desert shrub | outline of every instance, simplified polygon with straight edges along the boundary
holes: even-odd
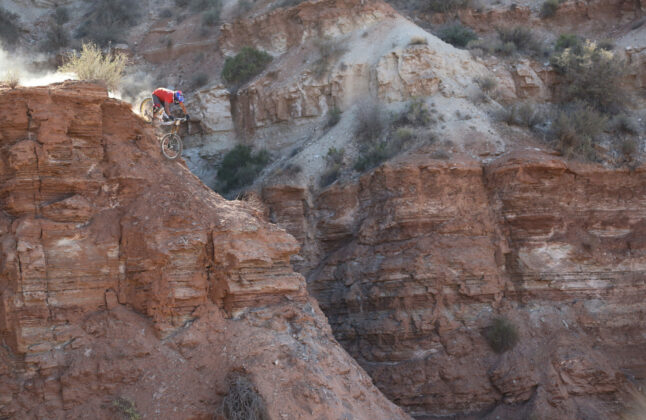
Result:
[[[316,44],[318,48],[320,57],[314,62],[313,71],[316,77],[321,77],[327,72],[335,60],[344,54],[347,50],[346,46],[334,40],[327,39],[322,41],[318,41]]]
[[[219,8],[217,9],[210,10],[206,12],[205,12],[203,16],[202,17],[202,24],[205,26],[214,26],[219,23],[220,17],[220,10]]]
[[[191,9],[197,12],[200,12],[214,10],[220,10],[222,5],[221,4],[221,0],[191,0],[190,5]]]
[[[612,41],[608,40],[602,40],[598,42],[598,47],[603,50],[610,51],[614,50],[615,49],[615,45]]]
[[[368,147],[364,147],[360,152],[357,160],[355,163],[354,167],[357,171],[362,172],[373,168],[377,166],[388,159],[393,156],[393,152],[386,141],[379,141],[374,144],[372,144]]]
[[[553,123],[557,149],[567,157],[576,157],[588,160],[594,160],[596,156],[594,145],[606,127],[607,122],[607,118],[590,106],[580,102],[565,107],[559,111]]]
[[[543,44],[529,27],[520,26],[514,27],[501,27],[496,29],[503,46],[507,45],[506,49],[509,48],[509,44],[514,44],[515,50],[529,54],[539,55],[544,53]]]
[[[408,125],[417,127],[421,126],[425,126],[431,123],[433,119],[425,102],[422,99],[416,98],[409,102],[404,110],[395,121],[395,125],[398,126]]]
[[[190,84],[191,88],[194,89],[200,88],[208,83],[209,79],[208,75],[206,73],[202,73],[200,72],[192,76]]]
[[[110,90],[114,90],[119,86],[125,70],[128,59],[123,53],[111,54],[103,54],[99,47],[91,43],[84,43],[80,53],[73,52],[68,54],[64,59],[64,63],[58,70],[65,73],[75,73],[80,80],[96,81],[104,85]]]
[[[428,43],[428,41],[426,37],[419,36],[415,36],[411,38],[408,45],[427,45]]]
[[[62,6],[60,6],[55,8],[54,13],[54,19],[55,23],[59,25],[63,25],[69,21],[70,19],[69,13],[68,9]]]
[[[396,129],[394,133],[394,138],[396,142],[400,143],[404,143],[414,138],[414,133],[411,129],[403,127],[399,127],[401,128]]]
[[[580,37],[575,34],[561,34],[557,39],[555,46],[555,51],[562,51],[566,49],[574,49],[574,51],[580,51],[582,46],[582,41]]]
[[[442,40],[454,46],[462,48],[466,47],[468,43],[478,38],[474,31],[470,28],[465,26],[458,22],[457,22],[444,27],[439,30],[438,35]]]
[[[236,375],[229,378],[229,392],[223,400],[220,410],[226,420],[270,420],[264,399],[257,391],[249,379],[241,375]]]
[[[170,8],[164,8],[166,9],[162,9],[159,14],[159,17],[164,18],[170,18],[173,16],[173,12],[172,11]]]
[[[345,152],[343,148],[339,149],[332,147],[328,149],[326,157],[326,169],[322,175],[319,182],[320,187],[323,188],[331,184],[338,179],[342,169]]]
[[[13,89],[17,87],[19,85],[20,81],[20,76],[17,70],[10,70],[4,74],[0,82],[7,85],[11,88]]]
[[[361,104],[357,112],[357,124],[355,133],[360,143],[370,143],[379,138],[385,127],[382,116],[382,111],[379,103],[368,101]]]
[[[640,130],[638,123],[632,118],[623,112],[622,114],[616,115],[609,123],[609,127],[612,131],[626,134],[635,135],[639,134]]]
[[[546,18],[553,17],[556,13],[557,10],[559,6],[559,0],[546,0],[542,5],[540,13],[540,17],[545,19]]]
[[[84,21],[78,28],[76,32],[76,37],[89,40],[101,46],[105,46],[111,43],[115,43],[122,42],[128,29],[137,24],[140,16],[140,9],[139,2],[135,2],[128,0],[86,0],[88,8],[84,16]]]
[[[620,150],[623,155],[630,158],[634,156],[637,153],[638,149],[638,141],[634,138],[628,138],[622,140],[620,146]]]
[[[517,343],[519,338],[517,328],[512,322],[505,318],[500,317],[494,319],[491,325],[485,330],[485,338],[492,349],[497,353],[503,353],[514,348]]]
[[[461,9],[468,8],[471,2],[470,0],[427,0],[426,4],[422,4],[422,9],[427,12],[444,13],[450,13],[455,12]]]
[[[530,102],[522,102],[509,105],[505,109],[501,111],[501,120],[505,121],[507,124],[531,128],[543,122],[545,118],[537,104]]]
[[[497,86],[497,83],[495,79],[491,77],[487,76],[483,77],[479,77],[474,79],[474,81],[478,86],[481,90],[483,92],[487,94],[491,93]]]
[[[130,420],[140,420],[142,417],[138,411],[135,404],[127,398],[119,397],[112,402],[112,407],[124,418]]]
[[[272,57],[264,51],[260,51],[248,46],[244,46],[234,57],[230,57],[226,59],[222,73],[222,78],[232,86],[237,87],[245,83],[263,71],[266,66],[271,62]]]
[[[12,46],[16,44],[20,36],[19,19],[18,15],[8,11],[1,7],[0,8],[0,40],[8,46]]]
[[[612,52],[599,48],[596,43],[588,40],[578,51],[574,48],[567,48],[552,56],[552,63],[557,70],[565,78],[560,93],[562,102],[567,102],[579,100],[587,103],[602,112],[614,112],[621,109],[628,96],[626,91],[621,87],[621,80],[626,73],[626,65],[624,61],[617,57]]]
[[[265,166],[269,163],[270,159],[269,153],[265,150],[258,151],[257,153],[252,153],[251,147],[243,145],[237,145],[225,155],[218,169],[217,177],[219,184],[218,190],[224,193],[249,185],[253,182]]]
[[[339,121],[340,121],[342,112],[338,107],[335,106],[328,111],[326,126],[327,128],[335,126]]]

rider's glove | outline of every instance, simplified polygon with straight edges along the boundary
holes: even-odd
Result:
[[[185,118],[187,122],[188,120],[189,122],[190,118],[189,114],[185,114]]]

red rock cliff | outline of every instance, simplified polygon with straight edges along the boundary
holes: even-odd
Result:
[[[371,375],[378,386],[395,402],[417,416],[434,416],[460,413],[489,412],[492,418],[615,418],[621,411],[621,390],[627,378],[638,379],[646,377],[646,338],[642,333],[646,325],[646,254],[644,205],[646,182],[644,167],[632,172],[572,163],[543,154],[513,153],[484,166],[476,161],[437,161],[420,156],[381,167],[354,183],[335,184],[313,199],[294,189],[267,188],[264,195],[274,219],[304,241],[303,258],[298,267],[307,275],[309,288],[327,314],[336,337]],[[512,350],[499,356],[490,349],[483,334],[497,314],[509,318],[519,327],[520,343]],[[301,214],[300,224],[294,215]]]
[[[0,417],[31,418],[80,418],[92,412],[94,418],[113,418],[127,399],[147,418],[212,418],[227,389],[225,376],[234,370],[248,375],[268,403],[271,418],[407,418],[404,413],[386,400],[351,358],[335,342],[324,317],[306,293],[302,276],[292,271],[288,258],[298,250],[297,241],[276,226],[263,222],[243,202],[228,202],[207,188],[180,163],[164,160],[152,131],[133,114],[127,104],[108,98],[105,90],[93,85],[70,82],[49,87],[0,90],[0,339]]]

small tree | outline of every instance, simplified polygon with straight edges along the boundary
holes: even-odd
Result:
[[[95,81],[105,85],[107,89],[114,90],[118,88],[124,73],[128,60],[124,53],[115,53],[103,54],[99,47],[92,43],[87,43],[82,45],[82,51],[79,53],[73,52],[68,54],[65,58],[64,63],[58,70],[65,73],[74,73],[81,80]]]
[[[227,58],[222,71],[222,78],[228,83],[232,85],[236,88],[250,80],[264,70],[267,65],[271,62],[272,58],[268,53],[257,50],[253,47],[245,46],[241,50],[236,56]]]

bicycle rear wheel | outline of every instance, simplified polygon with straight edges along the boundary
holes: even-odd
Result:
[[[152,122],[153,116],[153,103],[152,98],[146,98],[141,102],[139,112],[141,117],[147,122]]]
[[[181,139],[178,135],[172,133],[168,133],[162,137],[161,142],[161,150],[165,157],[171,160],[178,158],[181,154],[183,145]]]

